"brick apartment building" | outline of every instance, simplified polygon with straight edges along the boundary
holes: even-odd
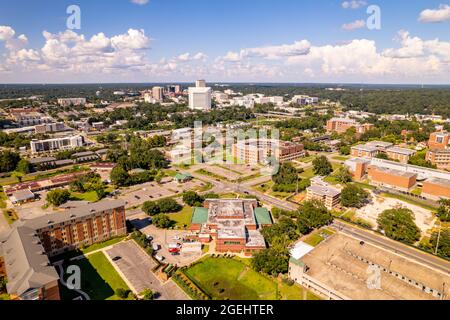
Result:
[[[50,257],[85,246],[104,241],[116,236],[126,235],[125,205],[123,201],[115,200],[113,201],[103,201],[91,204],[84,204],[69,210],[43,216],[35,219],[16,222],[12,231],[8,234],[7,238],[0,243],[0,256],[4,258],[6,275],[8,279],[7,288],[8,293],[16,298],[24,300],[59,300],[58,274],[49,261]]]
[[[232,155],[244,163],[253,164],[264,163],[268,158],[273,157],[280,162],[290,161],[304,156],[305,154],[304,146],[300,144],[272,139],[251,139],[247,140],[241,141],[232,145]]]
[[[195,208],[191,223],[190,229],[193,233],[195,239],[205,243],[210,242],[213,238],[216,242],[216,251],[221,252],[231,252],[238,253],[243,252],[248,256],[266,248],[266,243],[260,231],[264,226],[268,226],[272,224],[272,220],[270,214],[266,208],[259,208],[257,200],[249,199],[207,199],[203,208]]]
[[[348,129],[353,128],[355,128],[357,134],[363,134],[368,131],[374,127],[374,125],[369,123],[363,124],[358,123],[356,120],[348,118],[333,118],[327,121],[327,123],[326,128],[328,132],[345,133]]]
[[[431,133],[428,143],[429,150],[426,156],[426,160],[430,161],[433,164],[437,166],[437,168],[450,171],[450,134],[446,131],[439,132]]]

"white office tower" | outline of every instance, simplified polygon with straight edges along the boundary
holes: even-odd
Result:
[[[207,111],[211,110],[211,101],[212,91],[210,87],[190,87],[189,90],[189,108],[192,110],[200,110]]]
[[[202,88],[206,87],[206,81],[204,80],[197,80],[196,83],[196,87],[198,88]]]

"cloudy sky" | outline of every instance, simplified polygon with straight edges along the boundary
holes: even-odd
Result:
[[[102,0],[16,0],[0,2],[0,83],[146,82],[191,81],[201,78],[216,82],[297,82],[450,84],[450,3],[446,0],[348,0],[116,0],[112,1]],[[80,29],[69,30],[67,26],[67,7],[77,4],[81,11]],[[373,17],[380,8],[380,20]],[[372,29],[379,23],[381,29]]]

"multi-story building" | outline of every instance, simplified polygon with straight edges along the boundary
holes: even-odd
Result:
[[[311,200],[317,200],[322,203],[323,203],[326,208],[330,210],[334,209],[339,204],[340,200],[341,191],[331,186],[327,183],[323,181],[320,177],[311,180],[311,186],[307,188],[306,200],[310,201]]]
[[[438,169],[449,170],[450,172],[450,148],[448,149],[433,149],[428,151],[426,156],[426,160],[437,166]]]
[[[44,140],[32,140],[30,143],[32,153],[36,153],[40,152],[60,150],[66,150],[73,149],[78,147],[82,147],[84,144],[84,136],[70,136],[66,137]]]
[[[191,87],[188,89],[189,95],[189,108],[192,110],[200,110],[207,111],[211,110],[211,102],[212,98],[211,96],[212,92],[210,87],[206,87],[202,86],[204,87]]]
[[[395,147],[391,147],[386,150],[386,153],[389,159],[400,162],[400,163],[407,164],[412,156],[414,156],[417,152],[414,150],[405,148]]]
[[[164,95],[164,88],[156,86],[158,87],[152,87],[152,94],[153,98],[157,101],[163,101]]]
[[[378,185],[382,187],[386,187],[403,191],[408,191],[416,185],[417,179],[417,174],[393,169],[380,167],[373,165],[368,165],[368,176],[372,183]]]
[[[431,178],[423,182],[422,196],[426,197],[433,200],[438,201],[442,199],[450,199],[450,179]]]
[[[259,208],[257,200],[249,199],[207,199],[203,208],[195,208],[191,223],[190,229],[195,235],[195,239],[202,242],[210,242],[213,238],[216,243],[216,251],[221,252],[232,252],[237,253],[244,252],[245,255],[250,256],[255,253],[266,248],[266,243],[260,231],[261,228],[272,225],[272,219],[270,214],[266,208]]]
[[[370,145],[364,144],[365,145],[361,145],[353,146],[351,149],[351,156],[356,157],[371,158],[376,157],[379,153],[379,149],[375,147]]]
[[[23,112],[20,108],[15,111],[11,111],[11,116],[14,121],[21,126],[33,126],[41,124],[49,123],[53,123],[54,119],[40,112],[36,111],[30,111],[24,110]]]
[[[33,128],[35,128],[35,133],[38,134],[42,134],[59,132],[67,130],[64,124],[65,123],[49,123],[47,124],[37,125]]]
[[[232,146],[232,155],[244,163],[252,164],[265,163],[269,158],[273,157],[279,162],[290,161],[304,156],[305,154],[304,145],[273,139],[250,139],[239,141]]]
[[[450,134],[446,131],[436,132],[431,134],[428,143],[429,151],[427,152],[426,159],[436,166],[440,169],[449,170],[450,172]]]
[[[202,88],[206,87],[206,81],[202,79],[203,80],[198,80],[195,82],[195,86],[198,88]]]
[[[348,129],[353,128],[355,128],[357,134],[363,134],[373,128],[375,126],[372,124],[367,123],[365,124],[361,124],[354,120],[355,119],[345,118],[333,118],[328,121],[327,120],[327,124],[326,128],[328,132],[345,133]]]
[[[14,297],[25,300],[56,300],[60,299],[58,283],[59,277],[54,267],[50,265],[48,257],[50,257],[88,245],[104,241],[116,236],[126,235],[125,202],[116,200],[114,201],[103,201],[92,204],[82,205],[69,210],[43,216],[35,219],[16,222],[13,229],[1,245],[6,268],[7,284],[7,291]]]
[[[86,98],[59,98],[61,99],[57,99],[58,104],[63,107],[67,107],[72,105],[75,106],[85,105],[86,103]]]
[[[436,149],[440,150],[450,148],[450,133],[446,131],[441,131],[439,132],[431,133],[428,143],[429,148],[432,149]]]

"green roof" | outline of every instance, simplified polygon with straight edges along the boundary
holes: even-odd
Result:
[[[208,218],[208,209],[206,208],[195,207],[194,210],[191,221],[192,224],[203,224],[207,222]]]
[[[193,178],[191,174],[187,173],[188,174],[184,174],[178,173],[175,177],[175,179],[179,181],[183,181],[188,179],[192,179]]]
[[[259,207],[254,210],[256,221],[258,225],[270,225],[273,223],[272,220],[271,216],[269,212],[266,208],[261,207]]]
[[[304,263],[303,262],[292,257],[291,256],[289,262],[301,267],[304,267]]]

